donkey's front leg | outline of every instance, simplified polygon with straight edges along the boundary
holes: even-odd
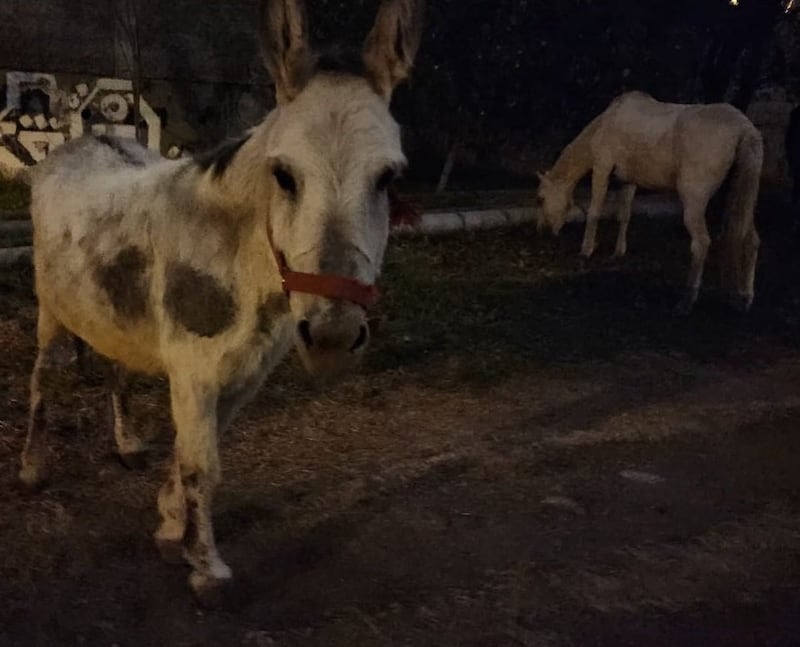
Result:
[[[165,516],[156,537],[167,538],[171,529],[175,538],[180,527],[180,497],[185,501],[185,530],[183,536],[183,557],[191,566],[190,584],[201,603],[209,604],[215,602],[221,585],[231,581],[231,569],[221,560],[215,545],[211,512],[214,489],[221,479],[217,441],[217,390],[179,379],[171,379],[171,399],[173,416],[176,428],[176,444],[177,479],[182,489],[182,498],[177,487],[171,495],[162,491],[158,504],[165,504],[161,511],[172,509],[176,514],[171,518]]]
[[[604,202],[606,197],[611,169],[600,168],[596,167],[592,173],[592,189],[590,206],[587,215],[585,231],[581,249],[581,254],[586,257],[592,256],[595,247],[595,243],[598,224]]]
[[[158,507],[161,520],[160,524],[154,535],[155,542],[164,560],[169,563],[176,564],[183,563],[183,544],[186,528],[186,503],[183,485],[181,480],[180,465],[177,455],[175,455],[166,481],[160,489],[158,497]]]

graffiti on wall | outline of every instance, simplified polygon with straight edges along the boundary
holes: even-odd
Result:
[[[42,160],[52,151],[69,139],[79,137],[85,133],[132,138],[136,138],[136,126],[134,122],[134,99],[131,80],[102,78],[61,88],[54,74],[19,72],[6,73],[6,105],[0,112],[0,164],[14,170],[32,165]],[[148,147],[158,151],[161,145],[161,120],[144,98],[140,97],[139,112]]]

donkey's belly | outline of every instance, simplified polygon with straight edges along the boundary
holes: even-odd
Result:
[[[150,293],[151,264],[145,251],[132,246],[124,246],[111,254],[98,255],[83,250],[66,236],[56,244],[37,236],[34,242],[34,258],[36,274],[36,290],[40,305],[56,318],[67,330],[81,338],[101,354],[124,365],[134,371],[153,374],[163,372]]]

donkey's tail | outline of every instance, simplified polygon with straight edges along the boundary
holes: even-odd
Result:
[[[17,182],[21,182],[30,186],[32,180],[29,167],[13,167],[4,164],[0,160],[0,179],[8,180]]]
[[[9,135],[3,134],[0,138],[0,178],[7,180],[23,182],[30,185],[31,181],[30,170],[35,162],[28,151]],[[4,157],[8,161],[4,163]],[[25,163],[20,164],[20,160]],[[24,164],[30,164],[26,167]],[[7,162],[13,162],[13,164]]]
[[[741,287],[742,273],[747,271],[744,266],[746,254],[746,245],[758,244],[754,226],[754,217],[763,162],[763,141],[760,133],[751,123],[740,136],[732,166],[726,211],[727,221],[724,250],[723,272],[726,280],[732,281],[731,287]]]

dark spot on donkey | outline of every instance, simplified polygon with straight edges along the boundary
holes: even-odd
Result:
[[[133,320],[144,317],[148,309],[148,294],[149,290],[148,271],[149,263],[143,252],[134,246],[130,246],[121,249],[110,263],[98,265],[94,272],[95,281],[101,287],[108,297],[117,315],[126,319]]]
[[[168,266],[164,299],[165,310],[174,321],[190,332],[203,337],[212,337],[221,333],[234,323],[237,309],[233,296],[216,278],[185,264],[176,263]]]

